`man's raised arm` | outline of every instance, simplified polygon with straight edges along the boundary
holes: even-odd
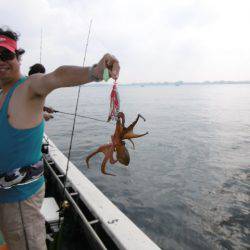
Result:
[[[120,69],[118,60],[113,56],[109,54],[105,54],[99,63],[91,67],[67,66],[61,66],[51,73],[44,75],[40,74],[38,75],[34,75],[30,77],[30,84],[29,88],[32,95],[46,96],[53,90],[58,88],[65,87],[75,86],[88,83],[88,82],[99,81],[103,80],[103,72],[105,68],[108,68],[110,77],[114,79],[118,78]]]

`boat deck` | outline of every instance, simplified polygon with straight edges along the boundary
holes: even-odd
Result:
[[[161,249],[124,214],[73,164],[69,161],[69,168],[68,172],[65,192],[65,197],[62,196],[63,182],[64,184],[67,163],[67,159],[51,140],[45,136],[45,140],[48,145],[49,154],[44,154],[44,159],[46,167],[46,171],[45,176],[48,183],[46,192],[46,196],[56,197],[57,202],[62,202],[66,196],[66,198],[70,203],[70,211],[67,215],[72,219],[68,220],[71,232],[74,232],[75,236],[73,235],[70,241],[71,243],[80,239],[84,239],[83,244],[88,244],[88,248],[83,249],[132,249],[154,250]],[[69,248],[72,249],[81,249],[83,248]],[[77,228],[76,232],[73,228]]]

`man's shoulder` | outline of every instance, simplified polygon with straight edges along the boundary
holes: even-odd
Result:
[[[36,74],[34,74],[27,77],[26,81],[27,85],[25,86],[28,86],[30,88],[34,87],[40,83],[41,82],[42,82],[44,74],[38,73]]]
[[[28,95],[33,99],[35,97],[41,96],[35,92],[37,91],[35,91],[38,85],[41,84],[42,80],[42,78],[44,74],[37,73],[39,74],[34,74],[30,76],[27,77],[25,87],[28,92]]]
[[[41,78],[45,75],[41,73],[37,73],[32,75],[31,75],[27,77],[27,81],[34,82],[35,81],[39,81],[43,79]]]

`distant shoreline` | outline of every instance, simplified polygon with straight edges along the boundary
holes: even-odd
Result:
[[[144,82],[138,83],[119,83],[120,86],[143,86],[141,87],[148,86],[172,86],[191,85],[213,85],[232,84],[250,84],[250,81],[213,81],[195,82],[184,82],[180,81],[181,82],[148,82],[142,83]],[[112,82],[110,82],[102,84],[98,83],[94,83],[86,86],[109,86],[113,84]]]

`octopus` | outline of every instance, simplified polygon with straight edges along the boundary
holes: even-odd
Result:
[[[113,164],[119,162],[124,165],[128,166],[130,162],[130,157],[129,152],[126,147],[125,144],[125,140],[129,140],[132,144],[134,149],[135,148],[134,143],[132,140],[134,138],[138,138],[144,136],[148,134],[148,132],[147,132],[143,134],[134,134],[133,130],[139,119],[140,118],[144,120],[145,122],[145,118],[142,115],[138,114],[136,120],[127,127],[125,127],[125,116],[123,112],[119,112],[118,115],[116,123],[115,131],[113,135],[111,135],[111,142],[100,146],[93,152],[86,157],[86,162],[88,169],[89,167],[89,160],[94,156],[99,153],[103,153],[104,154],[104,158],[101,165],[101,172],[106,175],[110,175],[115,176],[115,174],[106,172],[106,165],[109,160],[110,164]],[[114,157],[114,152],[116,156],[116,160]]]

